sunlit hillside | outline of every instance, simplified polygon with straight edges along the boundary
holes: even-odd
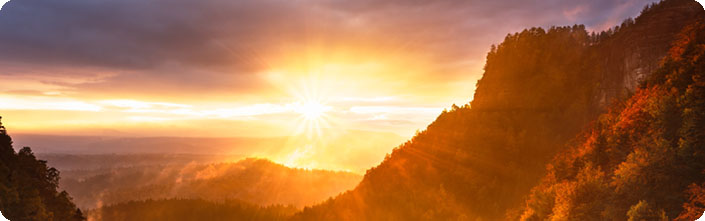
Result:
[[[262,206],[277,204],[294,206],[299,208],[319,202],[334,196],[341,192],[354,188],[361,179],[361,176],[353,173],[318,170],[292,169],[266,160],[249,158],[237,162],[204,164],[193,163],[181,164],[115,167],[79,170],[63,170],[60,186],[72,195],[74,202],[82,209],[93,209],[104,206],[138,200],[159,199],[200,199],[219,202],[230,199],[236,199],[249,203]]]
[[[621,220],[665,220],[669,219],[692,220],[699,218],[704,212],[703,190],[705,183],[705,151],[703,147],[705,140],[705,40],[705,19],[684,28],[677,38],[660,68],[647,78],[631,98],[612,107],[609,113],[600,116],[591,129],[587,131],[574,147],[554,159],[541,183],[534,189],[521,214],[521,220],[542,220],[550,217],[569,220],[584,220],[593,218]]]

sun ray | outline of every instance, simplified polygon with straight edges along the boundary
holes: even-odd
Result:
[[[290,167],[305,168],[320,166],[320,162],[317,158],[321,152],[326,152],[320,148],[326,148],[330,138],[335,136],[339,131],[336,127],[336,119],[335,114],[337,110],[329,102],[336,103],[330,100],[336,92],[325,80],[322,76],[322,71],[309,71],[302,73],[298,71],[299,77],[291,77],[287,78],[282,76],[296,76],[298,72],[282,70],[270,73],[272,74],[268,75],[270,81],[289,95],[287,108],[294,114],[288,124],[292,134],[288,138],[283,152],[277,156],[274,160]]]

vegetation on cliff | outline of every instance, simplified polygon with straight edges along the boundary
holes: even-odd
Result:
[[[705,26],[700,22],[686,28],[671,49],[661,68],[652,75],[631,98],[612,109],[609,113],[601,115],[590,130],[584,134],[583,142],[565,153],[557,156],[548,167],[548,174],[540,185],[534,189],[521,216],[521,220],[543,220],[547,219],[570,220],[665,220],[669,219],[688,220],[699,217],[703,211],[703,186],[705,182],[705,117]]]

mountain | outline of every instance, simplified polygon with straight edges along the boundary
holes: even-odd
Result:
[[[182,167],[188,164],[208,164],[228,162],[245,158],[244,156],[234,155],[224,155],[186,154],[148,153],[116,154],[68,154],[46,153],[36,153],[37,156],[48,161],[48,165],[57,169],[67,176],[73,176],[73,173],[90,174],[94,174],[109,171],[113,169],[132,167]]]
[[[190,154],[247,155],[267,153],[273,152],[285,144],[286,138],[282,137],[260,138],[235,137],[233,138],[209,138],[187,137],[122,137],[100,136],[69,136],[26,134],[15,134],[16,143],[22,146],[32,146],[39,153],[86,154],[122,154],[151,153]],[[251,150],[257,150],[260,152],[254,152]]]
[[[105,165],[108,161],[116,165],[124,164],[124,160],[133,161],[137,159],[134,155],[145,156],[145,160],[139,164],[153,164],[158,161],[172,163],[193,160],[204,163],[219,162],[253,156],[267,158],[287,165],[312,168],[325,168],[335,170],[347,170],[362,173],[371,166],[380,162],[393,146],[407,139],[394,133],[384,132],[353,130],[330,131],[325,135],[312,140],[304,136],[294,135],[290,137],[241,137],[219,138],[195,137],[121,137],[99,136],[68,136],[25,134],[17,134],[13,136],[18,146],[32,146],[36,153],[46,157],[51,157],[52,166],[62,169],[73,168],[81,164]],[[111,155],[121,155],[127,157],[123,159]],[[69,159],[69,155],[77,157]]]
[[[319,202],[355,187],[362,177],[353,173],[289,168],[264,159],[248,158],[237,162],[204,164],[191,163],[179,165],[175,164],[119,167],[88,170],[72,170],[64,171],[60,186],[74,197],[74,201],[80,208],[89,209],[131,201],[156,199],[200,199],[216,202],[227,200],[238,200],[256,205],[266,206],[275,204],[292,205],[299,208]],[[133,157],[142,158],[138,155]]]
[[[265,221],[280,220],[284,220],[296,211],[296,208],[277,205],[264,207],[252,205],[244,202],[232,200],[228,200],[221,202],[213,202],[204,200],[192,199],[169,199],[165,200],[157,200],[131,201],[105,207],[95,210],[91,210],[87,212],[89,220],[101,221],[124,220],[136,221],[143,220],[147,221],[164,220],[196,221],[209,220],[247,220],[251,221],[260,220]]]
[[[519,218],[523,220],[670,220],[694,220],[700,217],[705,209],[705,139],[705,19],[684,29],[664,60],[661,67],[649,76],[632,97],[599,117],[591,129],[585,132],[579,143],[553,160],[541,184],[534,189]]]
[[[660,60],[669,54],[669,49],[683,29],[705,19],[705,13],[699,4],[691,0],[667,0],[647,7],[640,16],[602,33],[588,33],[581,24],[570,27],[532,28],[507,36],[502,44],[493,47],[488,54],[484,76],[478,81],[474,99],[469,105],[455,106],[443,113],[423,131],[397,148],[378,166],[367,171],[361,183],[353,190],[313,207],[308,207],[294,216],[295,220],[492,220],[506,219],[506,211],[520,206],[546,173],[546,165],[556,154],[566,150],[569,144],[580,143],[579,133],[587,129],[590,123],[616,103],[633,95],[640,81],[648,78],[661,65]]]
[[[47,167],[46,161],[38,160],[34,155],[29,147],[25,147],[15,152],[12,146],[12,140],[0,122],[0,210],[4,216],[10,220],[86,220],[82,213],[71,201],[71,198],[66,191],[57,191],[59,179],[59,171],[54,168]]]

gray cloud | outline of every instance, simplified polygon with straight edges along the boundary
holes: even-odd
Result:
[[[324,47],[328,53],[347,48],[370,49],[389,51],[391,57],[398,54],[411,55],[438,65],[439,73],[427,73],[451,79],[473,74],[470,68],[480,66],[491,43],[499,43],[506,34],[533,26],[570,25],[574,23],[582,23],[594,28],[635,15],[651,0],[493,1],[419,1],[394,0],[388,1],[363,0],[355,1],[321,0],[63,0],[11,0],[0,11],[0,63],[50,71],[56,67],[86,67],[110,70],[117,74],[99,83],[87,83],[72,85],[79,90],[118,90],[137,91],[172,90],[177,87],[186,90],[234,89],[249,90],[261,83],[247,75],[271,67],[270,58],[279,54],[296,54],[312,45]],[[7,73],[0,67],[0,76]]]

